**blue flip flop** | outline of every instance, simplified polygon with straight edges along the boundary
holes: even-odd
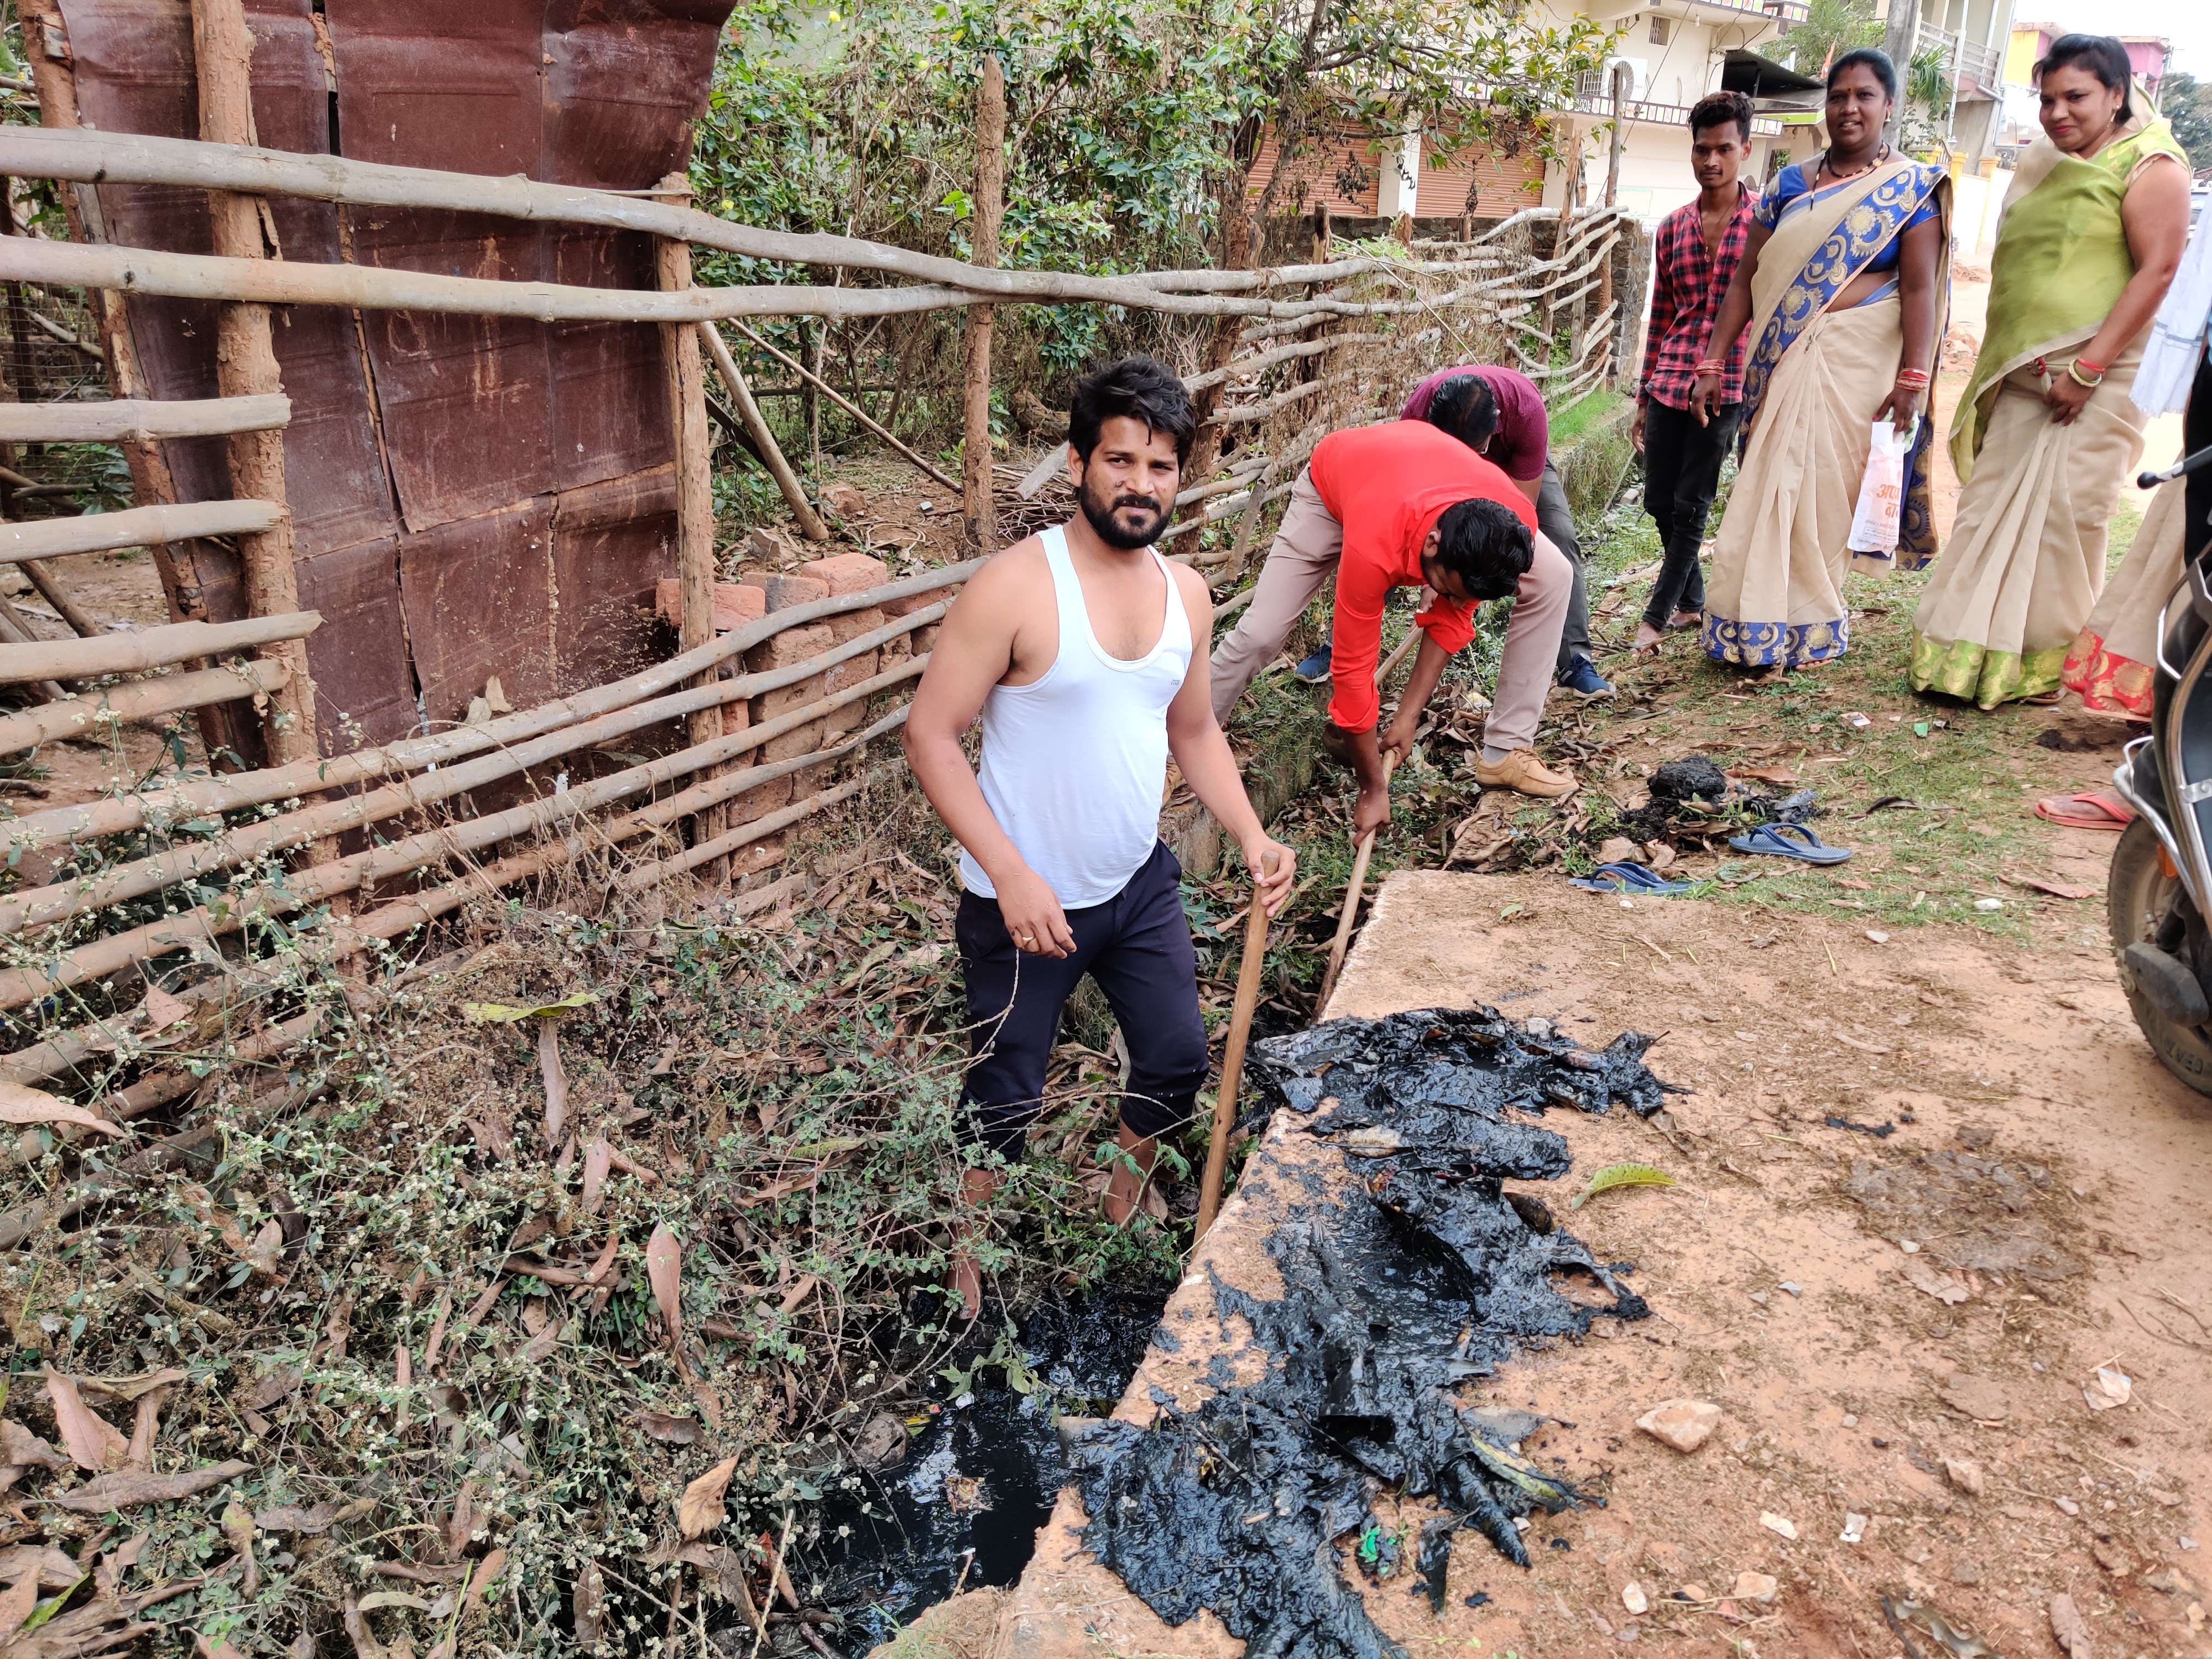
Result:
[[[1630,893],[1650,896],[1668,896],[1692,891],[1694,883],[1668,882],[1645,866],[1625,861],[1601,865],[1588,878],[1571,878],[1571,884],[1586,890],[1605,893]]]
[[[1814,865],[1825,866],[1840,864],[1853,856],[1850,849],[1829,845],[1814,830],[1805,825],[1786,823],[1768,823],[1729,840],[1730,848],[1741,853],[1793,857]]]

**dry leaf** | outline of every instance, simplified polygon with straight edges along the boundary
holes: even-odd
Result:
[[[190,1005],[158,987],[150,987],[143,1000],[142,1006],[149,1032],[162,1030],[187,1017],[191,1011]]]
[[[2049,1617],[2054,1638],[2070,1659],[2093,1659],[2093,1648],[2087,1626],[2069,1594],[2061,1593],[2053,1596],[2049,1605]]]
[[[508,1559],[508,1551],[503,1547],[490,1551],[477,1566],[463,1596],[463,1611],[471,1605],[481,1603],[489,1587],[500,1577]]]
[[[184,1474],[162,1475],[137,1473],[114,1474],[100,1476],[76,1491],[53,1497],[46,1500],[73,1512],[94,1516],[143,1504],[173,1501],[192,1496],[252,1471],[252,1464],[234,1460]]]
[[[370,1513],[375,1506],[375,1499],[362,1498],[342,1504],[324,1504],[307,1510],[292,1506],[280,1506],[264,1510],[254,1516],[254,1526],[262,1532],[317,1535],[343,1522]]]
[[[39,1597],[40,1583],[38,1572],[32,1571],[24,1572],[0,1597],[0,1641],[10,1638],[21,1628],[35,1609]]]
[[[672,1347],[682,1364],[681,1266],[682,1243],[664,1223],[657,1225],[647,1249],[646,1258],[648,1282],[668,1331]]]
[[[125,1137],[126,1131],[82,1107],[63,1101],[50,1093],[9,1082],[0,1081],[0,1123],[23,1125],[61,1123],[88,1128],[111,1137]]]
[[[585,1151],[580,1205],[586,1213],[596,1213],[602,1200],[604,1184],[611,1168],[611,1150],[605,1132],[595,1134]]]
[[[576,1644],[587,1654],[595,1654],[603,1644],[603,1623],[605,1598],[603,1576],[597,1562],[586,1559],[577,1574],[572,1595],[572,1610]]]
[[[250,1598],[258,1594],[261,1577],[253,1548],[255,1528],[252,1515],[244,1505],[234,1498],[226,1505],[220,1520],[221,1531],[243,1565],[242,1594]]]
[[[1909,1261],[1905,1270],[1908,1280],[1917,1288],[1948,1305],[1954,1305],[1968,1299],[1970,1289],[1958,1273],[1939,1274],[1917,1259]]]
[[[559,1145],[568,1115],[568,1083],[559,1054],[556,1022],[548,1019],[539,1024],[538,1035],[538,1052],[545,1097],[545,1146],[550,1152]]]
[[[126,1455],[127,1468],[141,1470],[151,1468],[153,1444],[158,1432],[160,1410],[170,1390],[165,1384],[141,1395],[136,1403],[134,1425]]]
[[[271,1279],[278,1277],[281,1270],[283,1241],[283,1229],[281,1222],[272,1218],[258,1231],[250,1248],[242,1253],[242,1258],[257,1276]]]
[[[1728,775],[1779,785],[1794,785],[1799,781],[1797,775],[1792,769],[1784,766],[1763,767],[1740,768]]]
[[[449,1559],[458,1559],[471,1539],[475,1523],[473,1507],[474,1481],[465,1478],[457,1495],[447,1527],[445,1535],[446,1551]]]
[[[526,1333],[532,1336],[541,1334],[546,1328],[550,1317],[543,1297],[532,1297],[526,1302],[521,1311],[521,1322]]]
[[[2003,878],[2013,885],[2069,900],[2078,900],[2094,896],[2097,890],[2094,887],[2067,883],[2051,878],[2008,876]]]
[[[83,1403],[76,1380],[56,1373],[50,1366],[44,1369],[48,1394],[65,1450],[80,1468],[96,1474],[121,1467],[128,1457],[128,1443],[122,1434]]]
[[[699,1437],[699,1425],[695,1419],[653,1411],[644,1411],[640,1413],[641,1425],[649,1435],[657,1439],[674,1444],[685,1445],[694,1443]]]
[[[688,1484],[679,1501],[679,1529],[684,1540],[696,1539],[722,1524],[726,1517],[724,1498],[738,1459],[732,1455]]]
[[[0,1419],[0,1466],[21,1468],[40,1467],[52,1470],[70,1467],[70,1458],[31,1431],[11,1420]]]

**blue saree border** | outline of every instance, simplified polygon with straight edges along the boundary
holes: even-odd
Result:
[[[1848,618],[1797,624],[1742,622],[1716,615],[1708,609],[1700,639],[1705,653],[1715,661],[1749,667],[1788,666],[1840,658],[1848,649]]]

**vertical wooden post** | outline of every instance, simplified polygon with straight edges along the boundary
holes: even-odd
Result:
[[[968,541],[977,550],[988,553],[996,548],[996,527],[992,477],[994,459],[989,427],[989,401],[994,307],[976,304],[966,311],[963,346],[963,517]],[[971,222],[971,263],[985,268],[997,265],[1003,206],[1006,111],[1002,70],[995,53],[984,58],[977,100],[977,156]]]
[[[248,146],[257,142],[251,103],[252,41],[241,0],[191,0],[202,140]],[[273,346],[269,307],[259,304],[224,303],[219,312],[216,347],[218,390],[224,398],[273,393],[283,389]],[[282,690],[271,694],[266,732],[270,761],[277,766],[313,759],[319,753],[313,689],[304,641],[266,647],[268,655],[286,659],[292,671]],[[267,617],[299,610],[292,523],[287,511],[270,531],[239,538],[247,614]],[[228,442],[233,491],[237,497],[265,499],[288,509],[283,432],[231,434]],[[214,252],[228,258],[264,258],[270,257],[265,206],[258,198],[227,191],[210,191]]]
[[[1609,139],[1607,174],[1605,192],[1605,205],[1609,208],[1616,206],[1620,168],[1629,106],[1629,95],[1632,90],[1633,71],[1626,60],[1618,60],[1612,65],[1610,90],[1613,110],[1613,128]]]
[[[680,600],[679,648],[686,652],[711,642],[714,636],[714,587],[716,573],[708,420],[699,332],[691,324],[660,324],[675,462],[678,501],[678,550]],[[665,291],[691,287],[691,258],[689,243],[664,238],[657,246],[658,287]],[[714,740],[724,733],[722,710],[719,706],[694,712],[689,719],[689,738],[693,745]],[[689,201],[690,186],[683,173],[671,173],[657,186],[657,199],[682,204]],[[726,811],[719,805],[700,814],[696,828],[698,840],[709,840],[723,832]],[[709,866],[717,884],[726,878],[726,860]]]

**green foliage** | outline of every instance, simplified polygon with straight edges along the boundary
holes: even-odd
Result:
[[[1818,76],[1835,56],[1862,47],[1881,46],[1884,30],[1868,0],[1810,0],[1807,20],[1790,28],[1782,37],[1777,52],[1799,73]]]
[[[2203,84],[2188,73],[2170,73],[2160,88],[2160,108],[2172,125],[2176,140],[2188,154],[2192,168],[2201,170],[2212,167],[2212,85]]]

